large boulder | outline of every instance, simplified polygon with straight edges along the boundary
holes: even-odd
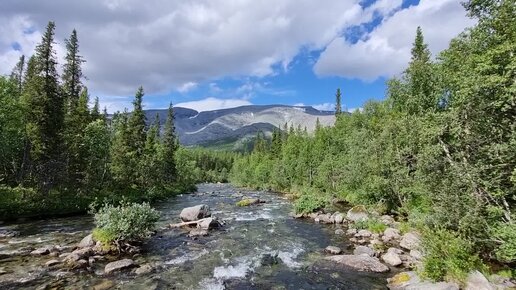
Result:
[[[184,208],[181,212],[180,215],[181,220],[185,222],[192,221],[196,221],[203,218],[210,217],[211,215],[210,209],[208,205],[198,205],[191,207]]]
[[[412,250],[417,249],[420,247],[421,241],[419,234],[418,234],[414,232],[410,232],[403,235],[400,244],[401,247],[408,250]]]
[[[389,248],[386,254],[382,255],[382,260],[386,263],[391,266],[398,266],[402,264],[402,261],[399,255],[399,251],[401,250],[394,248]]]
[[[104,272],[107,274],[124,269],[125,269],[137,266],[136,265],[134,261],[130,259],[125,259],[121,260],[109,263],[105,266]]]
[[[364,205],[359,205],[351,208],[347,213],[346,218],[349,220],[354,222],[359,221],[363,221],[368,219],[369,217],[369,215]]]
[[[95,240],[93,238],[92,234],[90,234],[88,235],[82,239],[80,243],[78,244],[78,248],[82,248],[91,247],[95,246]]]
[[[325,252],[330,253],[328,254],[336,255],[341,254],[342,250],[338,247],[334,246],[328,246],[325,248]]]
[[[338,212],[334,213],[334,221],[336,224],[340,224],[343,223],[344,219],[344,215],[342,213]]]
[[[383,234],[382,239],[384,242],[389,242],[391,241],[400,239],[400,232],[398,229],[392,228],[388,228],[386,229],[385,229]]]
[[[336,262],[337,264],[351,268],[357,271],[371,272],[375,272],[379,273],[388,272],[389,268],[385,265],[380,262],[377,258],[371,257],[365,254],[360,255],[339,255],[326,257],[325,259],[331,261]]]
[[[221,227],[221,225],[215,218],[211,217],[209,218],[207,218],[197,224],[197,227],[201,229],[208,230]]]
[[[459,290],[459,286],[455,283],[445,282],[437,282],[437,283],[425,281],[421,281],[415,272],[411,271],[409,272],[402,272],[398,274],[391,278],[387,279],[388,283],[387,287],[391,290]]]
[[[357,245],[353,252],[354,255],[360,255],[364,254],[373,257],[377,254],[376,253],[372,248],[365,246],[359,245],[358,247]]]
[[[466,280],[466,285],[465,290],[496,290],[496,287],[488,281],[486,277],[481,273],[478,271],[472,271],[468,276]]]

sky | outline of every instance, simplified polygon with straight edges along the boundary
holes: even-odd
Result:
[[[64,42],[74,28],[78,32],[80,53],[86,60],[83,69],[91,97],[99,96],[101,105],[112,112],[129,108],[136,89],[141,85],[145,90],[144,105],[146,109],[167,108],[169,103],[202,111],[254,104],[279,104],[312,106],[321,110],[334,110],[336,88],[341,88],[344,109],[351,111],[361,107],[369,100],[384,99],[387,79],[401,75],[410,59],[410,51],[417,26],[421,26],[425,39],[434,56],[447,47],[451,39],[473,24],[458,0],[273,0],[267,1],[245,0],[88,0],[1,0],[0,5],[0,74],[9,74],[21,55],[32,55],[48,22],[56,21],[56,53],[61,66],[66,53]]]

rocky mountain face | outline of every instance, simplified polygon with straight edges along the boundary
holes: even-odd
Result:
[[[274,128],[282,128],[286,122],[290,128],[290,126],[305,128],[310,132],[314,131],[317,120],[318,118],[322,126],[329,126],[334,124],[335,118],[333,112],[324,111],[320,111],[310,107],[298,107],[282,105],[252,105],[226,109],[200,112],[190,109],[178,107],[174,108],[176,129],[178,133],[181,144],[188,146],[197,145],[202,146],[225,145],[229,144],[236,145],[256,136],[258,131],[262,131],[266,136],[271,134]],[[154,119],[156,114],[159,114],[161,122],[163,125],[167,114],[166,110],[146,110],[147,119],[150,123]]]

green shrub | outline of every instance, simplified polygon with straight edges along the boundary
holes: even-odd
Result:
[[[329,202],[327,197],[320,193],[317,193],[313,190],[305,190],[295,202],[294,205],[296,213],[310,213],[325,207]]]
[[[493,232],[493,236],[498,245],[495,250],[496,258],[503,262],[507,263],[511,263],[516,261],[516,223],[511,222],[509,223],[501,223],[494,227]]]
[[[424,253],[422,275],[425,278],[435,281],[449,280],[454,281],[463,281],[472,270],[478,269],[483,270],[484,266],[479,258],[474,252],[471,243],[457,236],[453,233],[442,229],[433,230],[427,229],[423,233],[423,237],[422,244]]]
[[[355,222],[351,225],[351,227],[359,230],[364,229],[366,229],[374,233],[383,233],[387,227],[387,225],[386,225],[379,220],[375,218],[369,218],[371,219],[363,220],[359,220]]]
[[[117,206],[106,204],[95,213],[94,220],[97,227],[94,232],[96,238],[105,244],[123,241],[128,242],[140,241],[150,236],[155,227],[155,223],[159,220],[159,212],[150,207],[149,203],[144,203],[140,204],[136,203],[130,204],[122,203]]]

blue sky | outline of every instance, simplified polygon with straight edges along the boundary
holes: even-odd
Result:
[[[50,19],[56,22],[56,52],[60,62],[65,57],[64,40],[74,28],[78,31],[81,53],[86,60],[84,71],[88,79],[84,81],[93,97],[98,96],[101,102],[111,112],[128,107],[138,86],[143,85],[147,94],[144,99],[145,108],[166,108],[169,102],[199,110],[211,110],[249,104],[274,104],[307,105],[326,110],[333,110],[335,90],[341,88],[345,108],[350,110],[362,107],[367,100],[384,98],[387,79],[400,75],[407,64],[416,27],[421,26],[433,55],[446,48],[451,39],[471,24],[458,0],[332,0],[322,2],[313,0],[243,1],[212,0],[184,1],[149,0],[143,4],[136,0],[58,0],[43,3],[36,0],[5,0],[0,3],[0,74],[8,74],[21,54],[30,55],[41,38],[41,33]]]

